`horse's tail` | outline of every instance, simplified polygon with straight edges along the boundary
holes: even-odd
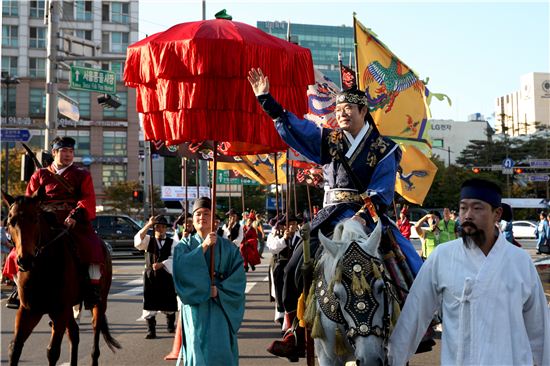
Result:
[[[100,330],[107,345],[113,353],[116,352],[116,349],[121,349],[122,347],[118,341],[111,335],[107,320],[105,313],[101,318]]]

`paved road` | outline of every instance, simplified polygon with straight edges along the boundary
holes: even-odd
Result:
[[[104,365],[169,365],[174,363],[163,360],[163,356],[171,350],[173,335],[166,333],[163,316],[158,317],[158,338],[154,340],[145,340],[146,327],[145,322],[140,321],[142,300],[141,273],[143,269],[143,261],[139,258],[129,258],[118,257],[114,262],[114,279],[107,313],[112,333],[124,348],[115,354],[108,349],[102,339],[100,363]],[[255,272],[248,273],[247,292],[247,300],[245,316],[239,335],[240,365],[289,365],[288,361],[273,356],[267,353],[265,349],[273,339],[280,338],[280,332],[273,322],[273,314],[274,304],[269,302],[268,296],[267,267],[268,260],[267,256]],[[46,351],[50,330],[47,324],[47,319],[43,318],[26,344],[21,359],[21,365],[46,365]],[[8,292],[2,290],[1,313],[1,351],[0,364],[7,364],[7,350],[12,334],[15,311],[4,307]],[[91,345],[90,315],[85,314],[81,322],[80,364],[88,364]],[[439,365],[439,345],[432,352],[415,356],[410,365]],[[69,354],[65,337],[59,365],[67,364]],[[299,364],[306,364],[302,359]]]

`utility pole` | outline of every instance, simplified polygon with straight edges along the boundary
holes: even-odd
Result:
[[[198,173],[199,179],[197,182],[197,191],[199,190],[198,186],[208,186],[208,161],[204,160],[199,160],[199,171]],[[206,20],[206,0],[202,0],[202,20]],[[213,154],[217,154],[217,149],[215,145],[214,148]],[[214,180],[217,177],[213,177]],[[198,194],[196,198],[199,198]]]
[[[57,82],[57,57],[58,37],[60,18],[60,1],[56,0],[47,0],[47,5],[46,9],[47,15],[47,36],[48,40],[47,45],[46,74],[46,105],[45,120],[46,126],[44,144],[44,149],[49,151],[51,142],[57,134]]]
[[[506,159],[510,158],[509,157],[509,152],[507,138],[505,119],[506,116],[504,112],[504,97],[501,97],[500,101],[501,111],[500,115],[501,119],[501,125],[504,141],[506,152]],[[508,197],[510,198],[512,197],[510,181],[510,174],[506,174],[506,178],[507,186]]]

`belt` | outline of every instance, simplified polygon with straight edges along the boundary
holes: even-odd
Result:
[[[336,188],[325,191],[323,205],[325,207],[336,204],[345,203],[357,203],[361,204],[363,201],[360,196],[357,190],[353,189],[345,188]]]
[[[72,210],[76,205],[76,203],[58,202],[51,202],[43,205],[43,207],[47,208],[48,210],[57,211]]]

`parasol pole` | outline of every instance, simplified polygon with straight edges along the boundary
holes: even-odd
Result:
[[[197,200],[200,196],[200,192],[199,185],[200,185],[199,180],[199,160],[197,159],[195,159],[196,180],[196,198]]]
[[[182,185],[184,186],[185,194],[184,207],[184,211],[185,223],[186,223],[188,212],[188,191],[187,170],[187,161],[185,157],[182,157],[181,161],[182,163]]]
[[[154,209],[154,199],[153,194],[154,190],[153,183],[153,176],[152,151],[153,145],[152,141],[149,141],[149,155],[148,160],[149,174],[149,200],[151,216],[155,216]]]
[[[276,203],[275,201],[276,211],[276,218],[279,219],[279,197],[278,184],[279,186],[278,175],[277,156],[277,152],[275,152],[274,155],[274,164],[275,182],[275,186],[276,184],[275,191],[275,195]]]
[[[231,178],[229,178],[228,191],[229,194],[228,199],[228,205],[229,211],[231,208],[231,202],[232,194],[231,196],[232,190],[232,185]]]
[[[211,230],[215,231],[214,227],[216,215],[216,200],[217,178],[216,180],[217,172],[217,141],[213,141],[213,163],[212,182],[211,205]],[[210,248],[210,274],[211,282],[213,285],[214,281],[215,257],[215,246]]]
[[[395,215],[395,220],[397,221],[399,219],[398,214],[397,208],[396,204],[395,199],[391,202],[393,202],[393,206]]]

